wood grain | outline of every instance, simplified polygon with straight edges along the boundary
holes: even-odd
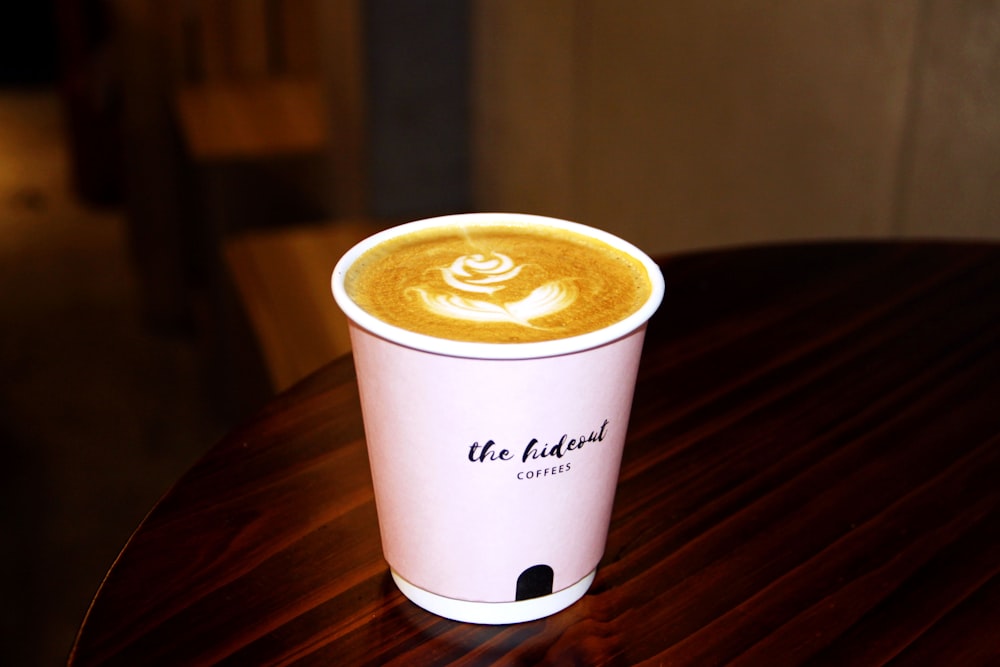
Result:
[[[413,606],[394,589],[381,555],[351,359],[343,357],[277,397],[253,420],[229,434],[177,483],[134,534],[98,593],[71,656],[71,665],[247,664],[613,664],[996,664],[1000,656],[992,631],[1000,624],[1000,410],[1000,246],[860,243],[773,246],[676,256],[662,261],[668,296],[649,328],[608,545],[592,589],[579,603],[548,619],[513,626],[473,626],[440,619]]]

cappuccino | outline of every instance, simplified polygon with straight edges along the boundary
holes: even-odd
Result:
[[[417,605],[451,619],[480,623],[513,623],[544,617],[568,606],[587,593],[604,550],[646,323],[663,299],[664,281],[656,264],[639,249],[603,231],[567,221],[527,215],[482,212],[421,220],[380,232],[350,249],[338,262],[331,278],[332,293],[348,319],[384,555],[396,586]]]
[[[390,238],[366,251],[348,268],[343,282],[347,294],[361,309],[389,324],[420,334],[457,341],[489,343],[524,343],[554,340],[593,332],[625,319],[649,301],[653,285],[644,265],[629,254],[601,240],[570,229],[496,216],[484,222],[426,228]]]

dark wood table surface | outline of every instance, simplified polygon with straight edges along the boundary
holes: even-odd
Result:
[[[785,245],[688,254],[662,260],[667,289],[664,304],[649,326],[607,549],[591,591],[578,603],[553,617],[512,626],[475,626],[440,619],[411,604],[395,589],[381,555],[353,367],[349,357],[338,360],[278,397],[249,422],[229,434],[176,483],[135,532],[98,592],[70,657],[71,665],[248,665],[521,664],[968,665],[1000,663],[1000,245],[886,242]]]

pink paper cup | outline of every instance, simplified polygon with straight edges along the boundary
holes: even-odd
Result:
[[[663,300],[663,277],[653,261],[634,246],[606,232],[563,220],[517,214],[463,214],[408,223],[379,233],[352,248],[337,264],[331,281],[335,300],[348,317],[384,554],[398,588],[414,603],[440,616],[465,622],[499,624],[529,621],[558,612],[582,597],[591,585],[605,546],[646,322]],[[351,264],[367,250],[391,238],[432,227],[480,224],[491,222],[525,223],[570,230],[595,238],[629,254],[644,265],[652,288],[648,300],[635,313],[601,330],[558,340],[516,344],[459,342],[415,333],[383,322],[361,309],[344,291],[344,277]]]

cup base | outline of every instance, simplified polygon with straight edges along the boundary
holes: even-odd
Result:
[[[453,620],[470,623],[497,625],[510,624],[531,621],[551,615],[568,607],[577,601],[587,592],[595,577],[596,568],[578,582],[564,589],[542,597],[510,602],[475,602],[444,597],[417,587],[404,579],[393,570],[390,570],[393,579],[402,593],[415,604],[432,613]]]

